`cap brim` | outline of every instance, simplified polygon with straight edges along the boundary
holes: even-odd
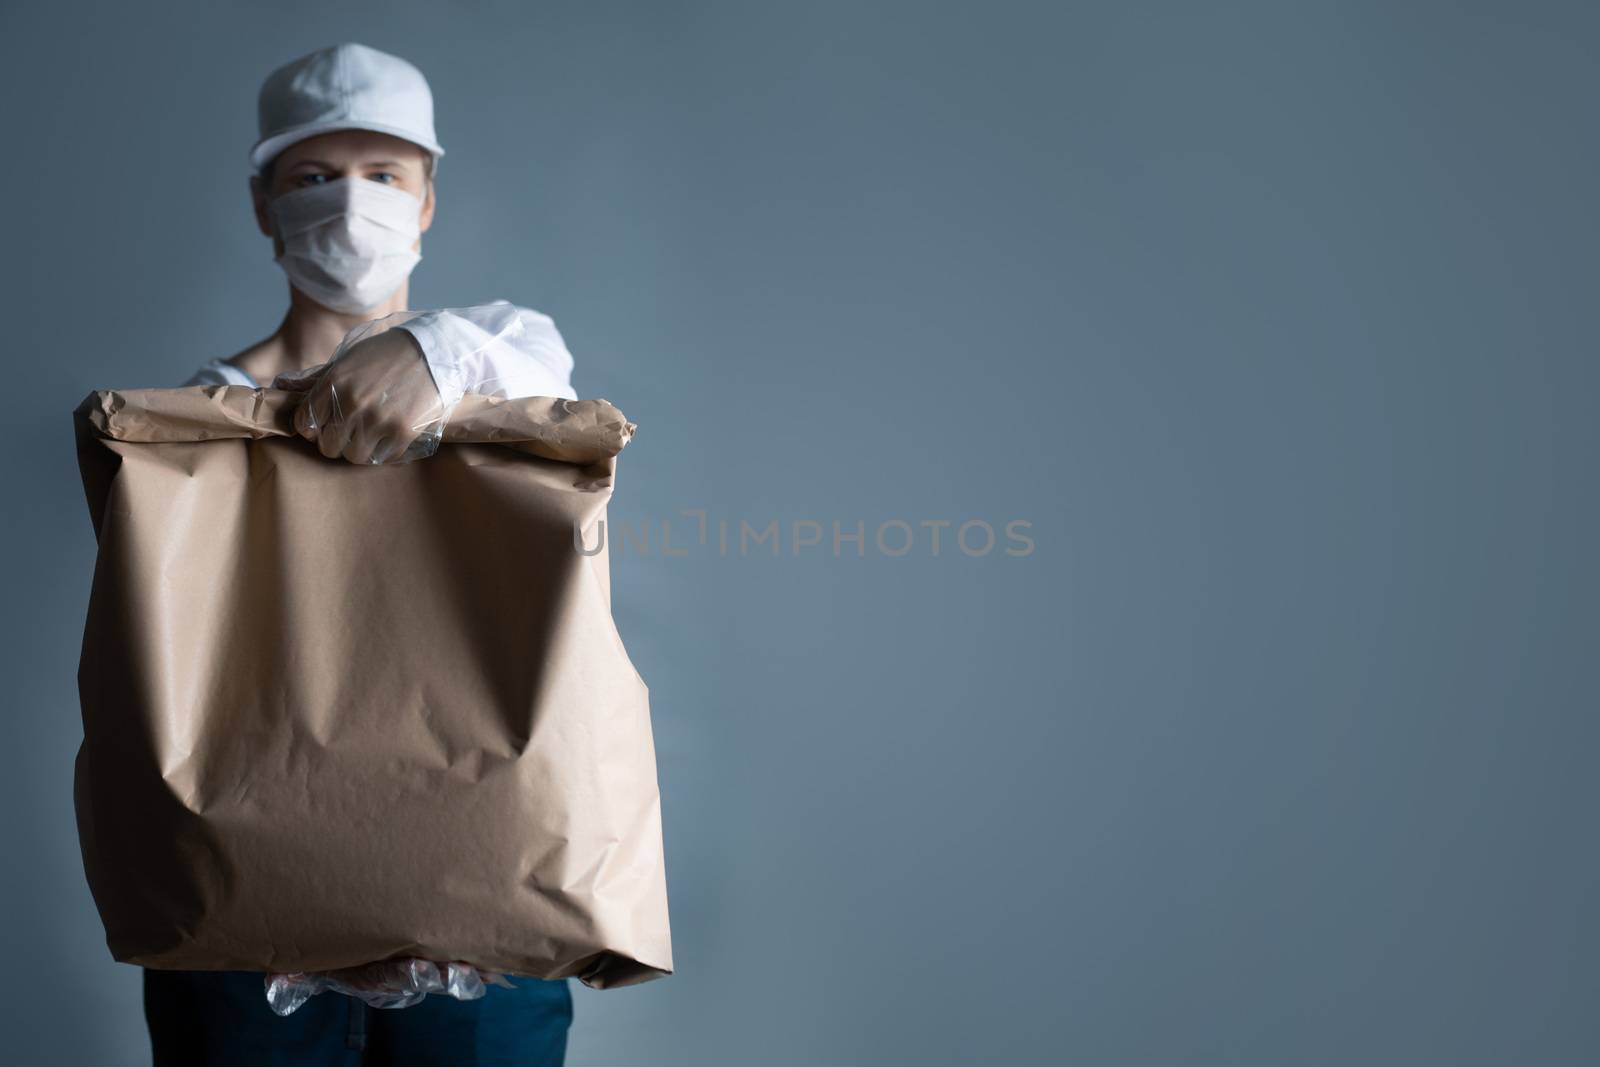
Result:
[[[269,162],[285,149],[298,142],[326,133],[347,130],[362,130],[387,134],[417,145],[437,158],[445,154],[443,148],[436,143],[419,139],[414,132],[379,123],[356,120],[336,120],[306,124],[281,131],[261,140],[250,151],[251,166],[258,172]]]

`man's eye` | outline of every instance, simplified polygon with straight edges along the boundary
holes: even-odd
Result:
[[[376,181],[386,184],[391,184],[396,180],[396,176],[388,172],[379,172],[368,176],[370,179]]]
[[[300,176],[297,183],[302,186],[307,186],[324,183],[327,179],[327,175],[311,173]]]

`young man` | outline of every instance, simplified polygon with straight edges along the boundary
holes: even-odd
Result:
[[[262,87],[259,104],[261,139],[253,149],[250,188],[257,225],[273,242],[276,260],[289,277],[289,309],[275,333],[228,359],[210,361],[187,384],[265,385],[329,361],[351,328],[407,310],[410,272],[420,258],[420,236],[432,225],[436,204],[434,173],[443,150],[434,140],[431,93],[421,73],[403,60],[354,43],[315,52],[272,73]],[[393,461],[376,446],[406,444],[411,428],[443,417],[465,391],[507,396],[554,396],[577,399],[569,380],[573,361],[550,317],[500,301],[480,306],[427,312],[406,320],[396,333],[379,333],[348,349],[312,383],[301,430],[327,454],[359,462]]]
[[[429,439],[464,392],[577,398],[570,385],[572,359],[549,317],[505,302],[424,313],[337,350],[353,327],[408,310],[408,277],[435,212],[434,168],[443,151],[435,141],[431,92],[420,71],[398,58],[352,43],[306,55],[269,75],[260,92],[260,140],[252,151],[251,195],[258,224],[290,281],[288,312],[274,334],[231,357],[206,363],[187,384],[267,385],[285,374],[284,385],[305,390],[296,428],[326,455],[356,462],[392,462],[427,454]],[[516,979],[514,990],[491,986],[482,1000],[458,1001],[436,993],[413,1007],[381,1011],[340,993],[322,993],[285,1018],[270,1011],[261,973],[145,970],[145,1010],[157,1067],[184,1065],[416,1065],[558,1067],[563,1061],[573,1004],[566,982]]]

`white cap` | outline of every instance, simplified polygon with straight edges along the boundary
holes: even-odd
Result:
[[[289,145],[327,132],[356,129],[384,133],[413,142],[438,157],[444,154],[435,137],[432,94],[422,73],[407,61],[363,45],[348,42],[314,52],[272,71],[261,87],[258,103],[260,139],[250,152],[251,165],[258,171]]]

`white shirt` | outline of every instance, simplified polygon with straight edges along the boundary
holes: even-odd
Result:
[[[502,300],[478,306],[405,313],[410,316],[393,327],[409,331],[416,339],[448,409],[467,392],[504,397],[545,396],[578,399],[569,379],[575,362],[550,316]],[[219,358],[203,365],[184,385],[240,385],[254,388],[260,385],[245,372]]]

